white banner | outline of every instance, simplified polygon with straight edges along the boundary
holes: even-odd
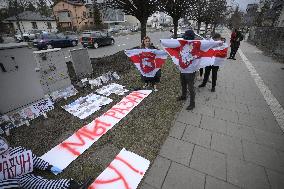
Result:
[[[91,185],[88,189],[136,189],[138,185],[142,179],[150,164],[150,161],[136,154],[131,152],[124,149],[115,157],[115,158],[110,164],[98,177]]]
[[[135,91],[131,93],[125,97],[118,103],[101,116],[95,119],[90,123],[84,126],[76,132],[70,137],[43,155],[41,158],[62,170],[64,169],[73,161],[87,149],[103,135],[129,113],[135,107],[145,98],[153,91],[149,90],[138,90],[140,91]]]
[[[33,171],[33,164],[32,153],[30,150],[19,153],[12,156],[10,156],[6,158],[0,158],[0,180],[4,180],[13,178],[17,176],[23,175],[29,173]]]

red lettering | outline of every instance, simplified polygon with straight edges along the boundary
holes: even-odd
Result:
[[[130,108],[134,107],[135,105],[135,103],[131,101],[122,101],[120,102],[116,105],[121,105],[121,104],[130,110]],[[130,105],[132,106],[127,106],[128,103],[132,104]]]
[[[91,140],[95,139],[87,133],[81,131],[84,127],[83,128],[77,131],[73,136],[77,138],[80,141],[76,142],[65,142],[65,141],[60,144],[60,146],[64,148],[70,152],[74,155],[79,156],[81,153],[71,146],[84,146],[86,143],[83,138],[84,137],[89,138]]]
[[[141,99],[142,99],[146,98],[144,97],[148,95],[143,93],[136,91],[133,92],[128,95],[129,97],[129,95],[137,97]],[[141,96],[142,95],[144,96]]]
[[[124,98],[128,100],[131,102],[133,102],[137,104],[139,103],[140,99],[129,95]]]
[[[114,111],[110,111],[113,109],[108,110],[105,114],[104,112],[104,116],[109,116],[119,120],[122,119],[116,116],[116,112]]]
[[[124,114],[129,113],[129,109],[115,108],[111,108],[111,110],[113,110],[121,114],[126,115]],[[126,111],[125,113],[123,112]]]

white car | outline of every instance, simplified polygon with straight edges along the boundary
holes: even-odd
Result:
[[[22,37],[20,33],[19,33],[15,35],[15,38],[17,42],[27,41],[31,41],[37,38],[37,36],[43,33],[45,31],[37,30],[33,30],[23,33]]]

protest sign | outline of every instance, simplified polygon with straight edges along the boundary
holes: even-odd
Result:
[[[96,179],[89,187],[89,189],[136,189],[138,185],[142,179],[149,166],[150,162],[150,161],[132,152],[128,151],[124,148],[115,158],[110,164]]]
[[[87,149],[103,135],[109,130],[113,127],[123,118],[135,107],[145,98],[153,91],[150,90],[138,90],[140,91],[135,91],[131,93],[125,97],[118,103],[101,116],[95,119],[90,123],[84,126],[73,134],[73,135],[43,155],[41,158],[46,161],[62,170],[66,168],[67,166]]]
[[[0,158],[0,180],[4,180],[13,178],[17,176],[23,175],[29,173],[33,171],[33,162],[32,153],[30,150],[19,153],[18,153],[8,157],[4,158]]]
[[[73,96],[77,94],[78,92],[74,87],[72,84],[71,86],[67,87],[67,88],[52,92],[50,95],[53,101],[57,100],[58,99],[64,98],[65,99],[71,96]]]
[[[111,84],[104,86],[101,88],[96,90],[96,92],[102,95],[107,96],[111,95],[113,93],[119,95],[124,95],[125,92],[128,92],[128,90],[123,88],[125,87],[123,86],[115,83],[111,83]]]

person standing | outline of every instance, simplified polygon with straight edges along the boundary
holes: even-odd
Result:
[[[145,83],[143,87],[144,88],[148,87],[150,83],[153,87],[154,89],[154,91],[158,91],[157,87],[157,83],[161,82],[160,81],[161,73],[161,69],[159,69],[156,73],[154,77],[148,77],[141,75],[141,80]],[[151,41],[150,37],[146,36],[145,36],[142,41],[141,46],[140,48],[143,49],[157,49],[151,42]]]
[[[205,72],[202,84],[201,84],[197,87],[200,87],[198,88],[205,87],[207,82],[208,81],[211,70],[212,70],[212,85],[211,92],[215,92],[215,88],[217,79],[217,74],[219,67],[220,66],[216,66],[210,65],[212,66],[206,66],[205,68]],[[220,34],[218,33],[217,33],[211,38],[215,41],[221,41],[221,39],[222,39]]]
[[[227,58],[230,59],[236,60],[235,56],[240,45],[240,41],[244,40],[243,39],[243,36],[241,32],[242,31],[239,31],[236,29],[235,28],[231,35],[231,39],[230,41],[231,45],[230,45],[231,47],[231,49],[230,56]]]
[[[190,100],[190,105],[185,109],[190,110],[191,110],[195,108],[195,93],[194,84],[195,76],[196,72],[190,73],[183,73],[181,70],[180,75],[180,79],[182,90],[182,94],[176,99],[179,101],[188,99],[187,98],[187,90],[189,90]],[[193,30],[187,30],[183,36],[183,39],[188,40],[194,40],[195,38],[195,34]]]

